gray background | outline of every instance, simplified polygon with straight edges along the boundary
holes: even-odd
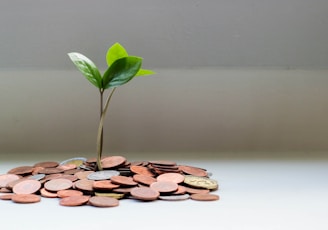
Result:
[[[151,0],[89,1],[3,0],[0,4],[0,153],[45,152],[65,153],[70,152],[94,152],[98,117],[98,91],[85,80],[70,61],[66,54],[72,51],[83,53],[95,62],[103,72],[105,68],[105,52],[116,41],[127,47],[128,53],[144,57],[144,67],[157,71],[155,76],[137,79],[123,87],[115,93],[106,124],[105,131],[106,139],[105,152],[202,152],[232,156],[248,156],[253,155],[268,156],[287,155],[308,156],[324,156],[327,149],[328,85],[328,0],[241,0],[167,1]]]

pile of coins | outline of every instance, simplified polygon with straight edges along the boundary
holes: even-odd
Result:
[[[218,184],[216,180],[210,178],[210,173],[205,169],[193,166],[185,165],[179,165],[175,162],[171,161],[150,161],[128,162],[126,158],[122,156],[108,156],[101,159],[101,163],[103,170],[97,171],[96,158],[88,159],[82,157],[69,159],[59,163],[50,161],[37,163],[32,166],[22,166],[11,169],[5,174],[0,175],[0,200],[10,200],[17,203],[35,203],[41,201],[41,197],[59,199],[59,204],[63,206],[70,206],[91,205],[97,207],[114,207],[119,205],[119,200],[124,198],[144,201],[165,200],[173,201],[190,199],[201,201],[212,201],[219,200],[219,196],[210,192],[218,190]]]

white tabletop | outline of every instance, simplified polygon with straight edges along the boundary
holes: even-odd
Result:
[[[213,174],[212,178],[218,181],[220,189],[212,193],[220,195],[220,201],[204,202],[191,200],[183,201],[165,201],[143,202],[127,199],[121,200],[118,207],[108,208],[97,208],[89,206],[73,207],[66,207],[60,206],[57,199],[42,198],[41,202],[33,204],[16,204],[10,201],[0,201],[0,226],[4,229],[87,229],[209,229],[250,229],[254,230],[285,229],[317,229],[328,229],[328,161],[310,160],[233,160],[207,159],[197,160],[193,159],[176,162],[205,168]],[[0,174],[4,174],[11,168],[32,163],[32,158],[30,163],[17,160],[0,162]]]

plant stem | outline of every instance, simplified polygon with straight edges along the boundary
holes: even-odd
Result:
[[[103,91],[101,91],[101,107],[102,107],[100,120],[98,129],[97,142],[97,154],[98,152],[97,160],[97,164],[98,170],[103,170],[101,164],[101,160],[103,144],[103,128],[105,116],[108,109],[109,103],[116,88],[115,89],[114,87],[108,96],[104,106],[103,105],[102,103]]]
[[[102,126],[100,139],[98,154],[99,158],[101,158],[102,154],[103,146],[103,128]],[[99,118],[100,120],[103,112],[103,98],[104,90],[102,89],[98,92],[100,92],[100,118]],[[99,168],[99,164],[101,168],[100,162],[100,159],[99,159],[99,163],[97,158],[97,160],[98,169],[101,170],[103,169]]]

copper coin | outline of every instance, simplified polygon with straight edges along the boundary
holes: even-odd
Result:
[[[158,182],[159,181],[169,181],[174,182],[178,184],[183,182],[184,180],[184,176],[178,173],[165,173],[160,175],[156,178]]]
[[[21,178],[18,175],[14,174],[2,174],[4,175],[0,175],[0,188],[2,188],[6,187],[8,183],[19,179]]]
[[[22,181],[16,184],[13,188],[13,192],[16,194],[32,194],[36,192],[41,188],[41,184],[40,181],[28,179],[23,181]]]
[[[133,180],[139,183],[144,184],[149,186],[151,184],[157,181],[155,178],[150,176],[144,175],[135,174],[133,177]]]
[[[85,191],[93,191],[93,185],[94,181],[93,180],[83,179],[81,180],[79,180],[74,183],[75,187],[78,189]]]
[[[120,188],[116,188],[112,190],[113,192],[118,193],[129,194],[133,188],[136,188],[134,187],[118,187]]]
[[[102,167],[107,169],[108,168],[113,168],[121,165],[125,163],[126,162],[126,158],[122,156],[108,156],[110,157],[106,157],[101,160],[101,163]]]
[[[75,169],[66,170],[62,173],[65,174],[73,175],[79,172],[82,172],[84,170],[78,169],[77,168]]]
[[[54,179],[58,179],[58,178],[62,177],[62,174],[58,174],[60,173],[56,174],[50,174],[45,176],[44,180],[46,181]]]
[[[207,172],[203,169],[191,166],[181,165],[180,164],[179,169],[186,174],[197,176],[204,177],[208,176]]]
[[[95,171],[81,171],[74,174],[77,178],[78,176],[78,179],[82,180],[83,179],[87,179],[87,176]]]
[[[0,200],[11,200],[13,195],[15,194],[3,194],[5,195],[0,195]]]
[[[83,194],[83,192],[77,190],[69,189],[67,190],[63,190],[57,191],[57,195],[60,199],[61,198],[72,196],[82,196]]]
[[[133,186],[137,185],[137,182],[134,181],[132,177],[120,176],[112,176],[111,179],[112,183],[118,184],[120,185]]]
[[[130,193],[135,198],[141,200],[150,201],[155,200],[159,197],[160,193],[157,191],[153,189],[146,187],[135,187],[137,188],[133,188]]]
[[[89,199],[89,204],[96,207],[114,207],[119,205],[119,201],[116,199],[111,197],[99,196],[94,196]]]
[[[5,188],[0,188],[0,193],[10,193],[13,191],[11,189]]]
[[[185,189],[187,193],[192,194],[206,194],[210,192],[210,190],[208,189],[195,188],[187,187],[186,185]]]
[[[38,167],[51,168],[57,167],[59,164],[60,163],[52,161],[49,161],[45,162],[40,162],[35,164],[34,167]]]
[[[31,166],[19,166],[21,167],[17,167],[12,169],[8,171],[8,174],[15,174],[19,175],[28,174],[32,173],[33,169],[33,167]]]
[[[117,184],[110,183],[112,182],[108,180],[102,180],[100,181],[94,181],[93,183],[93,187],[94,189],[105,190],[111,190],[115,188],[117,188],[120,186]]]
[[[13,201],[17,203],[35,203],[40,202],[41,198],[40,196],[33,194],[16,194],[12,196],[12,201]]]
[[[67,179],[72,181],[73,182],[79,179],[75,176],[73,175],[62,174],[61,176],[56,179]]]
[[[147,176],[151,176],[152,177],[156,175],[147,168],[147,167],[135,165],[132,165],[131,164],[130,169],[133,173]]]
[[[212,201],[219,200],[219,196],[214,194],[193,194],[189,197],[191,197],[191,199],[201,201]]]
[[[61,165],[57,166],[57,168],[62,169],[64,171],[75,169],[78,167],[74,164],[63,164],[65,165]]]
[[[7,188],[11,190],[12,190],[15,185],[19,183],[28,179],[29,178],[24,177],[22,178],[21,178],[17,180],[9,182],[6,187]]]
[[[58,168],[45,168],[41,170],[40,169],[39,173],[46,174],[56,174],[61,173],[65,170]]]
[[[39,174],[42,169],[43,171],[44,167],[34,167],[32,173],[30,174],[34,175]]]
[[[79,206],[87,203],[90,197],[91,196],[87,196],[83,195],[84,196],[71,196],[63,198],[60,201],[60,205],[65,206]]]
[[[73,183],[71,180],[66,179],[62,179],[58,178],[59,179],[53,179],[49,181],[47,181],[44,185],[45,188],[49,191],[56,192],[60,190],[63,190],[68,189],[72,187]]]
[[[178,184],[174,182],[168,181],[159,181],[152,183],[150,186],[152,189],[157,191],[161,193],[166,193],[173,192],[177,191],[178,187]]]
[[[42,197],[51,198],[56,198],[58,197],[56,192],[52,192],[48,191],[44,188],[41,188],[40,193]]]
[[[157,165],[165,165],[172,166],[176,165],[176,162],[164,160],[155,160],[153,161],[149,161],[150,164]]]
[[[178,195],[185,194],[186,192],[186,187],[179,185],[178,184],[178,189],[173,193],[171,194]]]

